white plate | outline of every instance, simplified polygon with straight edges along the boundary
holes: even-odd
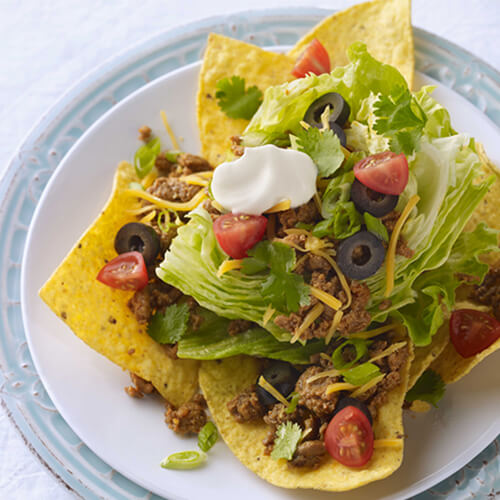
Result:
[[[206,466],[196,471],[178,472],[160,469],[159,462],[164,456],[176,451],[195,448],[196,440],[176,437],[163,423],[163,405],[156,399],[133,400],[124,393],[123,387],[129,383],[128,375],[80,341],[48,308],[37,295],[39,289],[99,212],[109,195],[116,165],[122,160],[131,160],[138,145],[137,128],[146,123],[160,136],[164,145],[169,144],[159,116],[160,109],[165,109],[176,134],[184,138],[182,149],[194,153],[200,151],[195,116],[195,98],[200,64],[196,63],[165,76],[142,88],[103,116],[73,147],[52,177],[37,208],[27,240],[21,283],[24,322],[30,350],[38,372],[50,396],[64,418],[85,443],[106,462],[122,474],[155,493],[173,499],[211,498],[268,499],[332,499],[332,494],[307,491],[288,491],[271,486],[243,467],[221,441],[212,449]],[[449,388],[439,408],[425,415],[406,415],[407,438],[404,463],[401,469],[388,479],[342,495],[342,499],[377,498],[401,498],[419,493],[456,471],[491,442],[500,431],[500,372],[496,366],[500,359],[497,353],[477,367],[467,378]],[[470,133],[483,142],[493,160],[500,164],[500,147],[497,128],[472,105],[450,90],[440,86],[434,95],[451,111],[454,128]],[[436,83],[419,74],[420,84]]]

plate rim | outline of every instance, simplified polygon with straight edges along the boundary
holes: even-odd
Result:
[[[70,104],[73,99],[90,90],[109,74],[117,72],[132,58],[142,53],[149,53],[162,46],[178,36],[185,34],[217,24],[232,16],[250,15],[256,17],[269,18],[275,15],[283,18],[284,8],[276,9],[261,9],[238,11],[233,12],[228,15],[217,15],[185,23],[174,28],[163,30],[122,50],[88,72],[59,98],[39,119],[25,136],[9,161],[0,185],[1,207],[5,202],[6,194],[17,171],[15,163],[15,159],[31,140],[37,140],[47,128],[56,121],[66,105]],[[497,81],[500,81],[500,72],[480,58],[452,42],[419,28],[414,28],[417,37],[421,33],[434,44],[437,40],[442,46],[443,43],[479,62],[490,70]],[[333,11],[329,9],[302,7],[294,7],[286,10],[285,17],[294,18],[303,13],[312,16],[329,14]],[[113,107],[88,128],[85,133],[116,108]],[[24,438],[24,435],[12,415],[8,416]],[[32,449],[38,458],[42,460],[36,449]],[[57,473],[49,467],[50,471],[61,480]],[[174,71],[183,70],[188,65],[184,65]],[[69,154],[75,145],[65,154],[65,158]],[[67,487],[71,488],[63,478],[62,480]],[[143,87],[135,91],[132,95],[141,91]],[[32,448],[31,444],[25,439],[30,449]]]

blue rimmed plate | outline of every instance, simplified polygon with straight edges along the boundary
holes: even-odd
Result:
[[[78,362],[89,363],[97,374],[97,385],[86,378],[86,372],[56,362],[52,374],[37,347],[35,355],[53,399],[86,444],[71,429],[55,408],[39,380],[26,346],[20,308],[20,266],[27,230],[42,192],[54,170],[68,150],[96,120],[131,93],[164,74],[200,59],[208,31],[217,31],[262,45],[282,45],[291,43],[327,13],[319,10],[297,9],[284,11],[255,12],[199,22],[160,36],[118,57],[81,82],[36,126],[12,162],[1,185],[3,238],[0,249],[4,264],[1,273],[4,291],[2,335],[0,339],[1,389],[3,404],[35,453],[75,491],[86,498],[147,498],[148,492],[116,472],[112,466],[156,492],[171,498],[192,498],[196,493],[180,483],[199,481],[205,498],[211,486],[216,490],[218,474],[214,472],[214,486],[197,476],[169,476],[167,471],[158,471],[157,460],[170,451],[167,446],[187,447],[185,441],[160,441],[169,434],[162,423],[161,407],[154,402],[136,404],[126,399],[120,389],[127,379],[120,371],[85,348],[77,339],[66,333],[58,337],[59,322],[54,317],[44,339],[32,332],[38,316],[27,314],[31,337],[61,349],[67,360],[78,353]],[[496,72],[457,47],[416,29],[417,68],[463,96],[495,123],[500,124],[500,77]],[[103,204],[116,160],[109,142],[98,153],[109,161],[108,168],[80,180],[71,173],[71,167],[60,169],[50,188],[66,193],[67,199],[44,195],[57,227],[64,227],[65,241],[73,242]],[[434,490],[460,496],[465,491],[485,496],[493,488],[498,469],[496,445],[492,445],[463,471]],[[139,94],[139,100],[156,91],[159,101],[151,113],[165,106],[173,116],[172,121],[187,139],[185,150],[196,149],[196,140],[183,129],[189,126],[189,112],[177,115],[167,93],[161,94],[173,81],[181,79],[186,102],[194,99],[193,75],[197,74],[195,66],[153,84]],[[490,425],[473,445],[466,445],[452,467],[430,475],[410,491],[402,486],[394,494],[413,494],[433,484],[462,465],[494,438],[495,430]],[[156,446],[146,460],[144,472],[137,469],[130,459],[122,464],[118,459],[145,442],[135,432],[161,423]],[[144,122],[152,123],[153,115],[140,115],[127,108],[136,121],[124,120],[117,139],[126,146],[120,150],[120,158],[129,158],[135,147],[135,129]],[[311,498],[308,492],[287,493],[270,487],[247,472],[236,461],[235,470],[253,488],[252,495],[280,497]],[[48,275],[68,247],[57,245],[52,250],[48,243],[37,251],[46,256],[46,269],[29,268],[34,288],[39,280]],[[128,408],[115,418],[98,406],[86,405],[82,395],[92,391],[109,394],[110,406],[125,404]],[[498,133],[475,109],[464,107],[481,121],[470,131],[481,138],[484,131]],[[92,428],[110,426],[122,438],[118,446],[106,433],[89,435],[86,423]],[[223,464],[235,462],[224,447],[219,445],[212,463]],[[62,376],[73,394],[73,411],[68,410],[68,394],[61,395],[56,385]],[[34,293],[25,287],[26,311],[30,312]],[[75,205],[80,192],[93,194],[83,204]],[[493,362],[486,362],[478,369],[493,370]],[[107,462],[100,460],[86,445],[91,445]],[[461,388],[473,395],[472,381]],[[66,160],[66,165],[78,164],[74,149],[73,160]],[[242,481],[235,481],[241,491],[245,491]],[[140,414],[138,422],[126,416]],[[97,136],[94,129],[84,140]],[[364,490],[365,494],[375,495],[375,490]]]

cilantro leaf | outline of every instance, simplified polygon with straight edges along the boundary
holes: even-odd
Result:
[[[320,177],[329,177],[335,173],[340,167],[344,159],[344,155],[341,149],[339,138],[334,134],[332,130],[320,130],[314,127],[311,127],[306,130],[302,128],[298,133],[295,143],[298,151],[308,154],[316,165],[318,169],[318,173]]]
[[[445,384],[439,374],[429,368],[422,374],[413,387],[407,393],[405,399],[410,402],[417,401],[415,400],[425,401],[437,407],[437,404],[443,396],[445,391]]]
[[[276,431],[276,436],[273,450],[271,453],[271,457],[275,460],[283,458],[287,460],[291,460],[302,435],[302,429],[297,423],[287,422],[281,424]]]
[[[394,152],[409,155],[414,152],[420,139],[424,127],[427,121],[427,117],[415,98],[408,89],[399,86],[390,96],[380,95],[377,101],[374,105],[374,113],[377,118],[374,127],[376,132],[382,134],[390,139],[391,148]]]
[[[187,304],[183,303],[184,304],[174,304],[166,308],[165,312],[163,313],[158,312],[154,314],[148,326],[147,332],[153,339],[162,344],[172,344],[177,342],[186,334],[189,318],[189,308]]]
[[[280,242],[261,241],[248,252],[249,257],[243,259],[242,272],[248,275],[268,271],[269,275],[263,283],[261,289],[262,295],[275,309],[282,311],[297,312],[300,306],[308,303],[310,293],[308,286],[304,283],[303,276],[291,272],[296,260],[295,251],[290,247]]]
[[[216,85],[217,90],[215,95],[218,101],[219,106],[228,117],[237,119],[240,118],[250,120],[257,110],[262,101],[262,92],[255,86],[248,87],[245,91],[245,80],[237,75],[230,78],[224,78],[218,81]]]
[[[200,449],[204,452],[208,452],[218,440],[218,432],[216,427],[214,423],[209,420],[201,429],[198,435],[198,445]]]
[[[387,229],[384,225],[381,220],[375,217],[367,212],[366,211],[363,215],[365,223],[367,230],[374,234],[380,239],[386,242],[390,241]]]

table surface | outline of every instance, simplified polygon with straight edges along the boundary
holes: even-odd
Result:
[[[0,31],[3,35],[0,49],[0,176],[26,134],[44,112],[48,110],[76,81],[108,58],[132,45],[161,31],[208,16],[249,9],[249,2],[242,0],[211,0],[192,0],[188,2],[151,0],[111,2],[104,0],[53,0],[49,2],[0,0]],[[493,0],[413,0],[413,24],[454,42],[478,56],[500,70],[500,2]],[[39,500],[65,500],[74,498],[33,456],[3,411],[0,408],[0,497],[12,500],[32,498]],[[358,2],[354,0],[333,0],[319,3],[315,0],[252,0],[251,5],[255,9],[276,7],[309,6],[340,9]]]

